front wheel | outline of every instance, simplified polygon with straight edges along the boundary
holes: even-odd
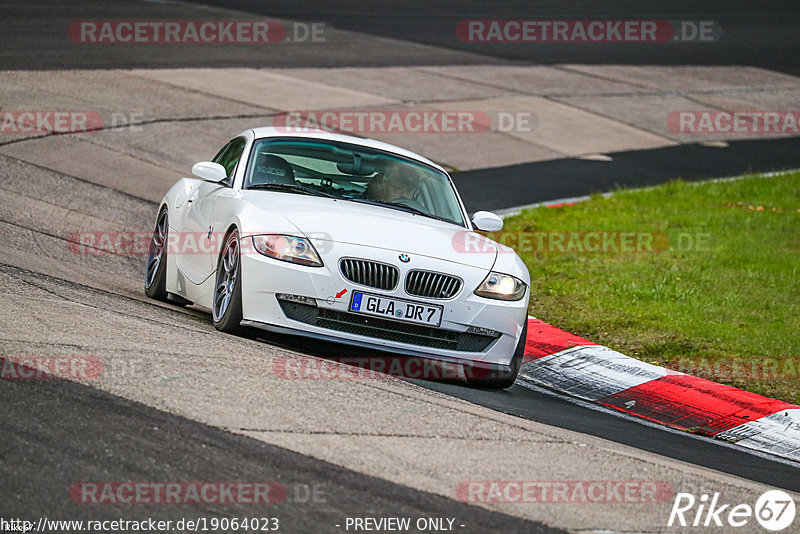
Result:
[[[505,389],[513,385],[518,375],[522,361],[526,342],[527,332],[527,319],[526,321],[513,356],[510,363],[510,370],[506,371],[493,371],[487,376],[468,378],[468,382],[472,385],[477,387],[489,389]]]
[[[240,324],[242,320],[241,273],[241,263],[240,244],[238,231],[234,230],[227,235],[218,261],[215,288],[214,292],[212,313],[214,325],[218,330],[230,333],[235,333],[241,329]]]
[[[164,208],[158,215],[150,244],[149,249],[145,273],[145,292],[148,297],[166,302],[168,295],[166,288],[166,273],[167,251],[168,223],[168,212]]]

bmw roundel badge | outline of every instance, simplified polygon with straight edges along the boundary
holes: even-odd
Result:
[[[401,254],[400,256],[399,254],[399,260],[402,262],[407,263],[410,261],[410,257],[409,256],[405,254]]]

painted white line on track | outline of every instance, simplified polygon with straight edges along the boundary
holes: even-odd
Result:
[[[494,211],[495,214],[503,218],[513,216],[519,214],[522,210],[543,207],[560,204],[568,204],[586,201],[590,199],[591,197],[587,195],[584,196],[570,197],[540,202],[514,207]],[[611,196],[612,193],[603,193],[603,196]]]

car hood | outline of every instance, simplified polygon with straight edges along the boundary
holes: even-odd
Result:
[[[494,265],[497,254],[497,245],[491,240],[466,228],[418,215],[394,209],[342,200],[282,193],[260,191],[250,193],[247,200],[251,205],[277,211],[315,243],[331,241],[385,249],[409,254],[426,256],[489,270]]]

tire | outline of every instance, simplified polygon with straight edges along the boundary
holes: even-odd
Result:
[[[166,275],[168,224],[168,212],[165,207],[158,215],[150,244],[145,272],[145,282],[144,287],[146,295],[151,298],[162,301],[167,301],[168,295],[166,288]]]
[[[212,313],[214,325],[218,330],[229,333],[235,333],[241,331],[242,311],[241,282],[241,258],[239,236],[238,231],[235,229],[227,234],[218,260],[215,286],[212,305]]]
[[[489,376],[476,378],[467,378],[470,385],[481,388],[502,390],[507,388],[514,384],[520,369],[524,352],[527,334],[527,318],[510,364],[511,369],[508,371],[492,371]]]

